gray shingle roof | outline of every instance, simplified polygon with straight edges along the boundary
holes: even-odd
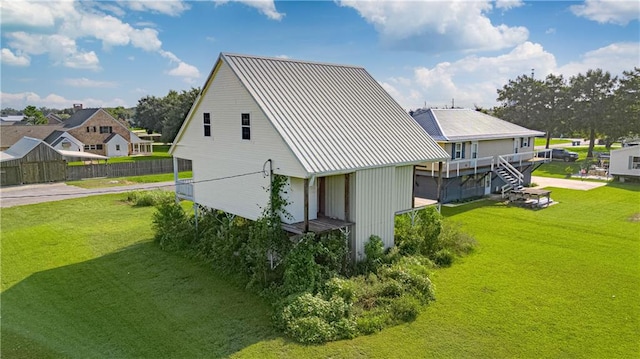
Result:
[[[518,137],[543,136],[544,132],[532,130],[523,127],[477,111],[469,109],[428,109],[416,111],[413,115],[415,119],[436,141],[449,142],[475,140],[483,140]]]
[[[98,108],[93,108],[89,109],[84,109],[76,111],[72,116],[67,119],[63,121],[64,128],[73,128],[81,125],[98,111],[101,110]]]
[[[222,53],[220,59],[228,64],[264,112],[308,173],[321,174],[397,164],[406,164],[439,160],[449,156],[370,75],[364,68],[360,67]]]
[[[51,135],[54,131],[62,129],[62,125],[16,125],[14,126],[3,126],[0,129],[0,146],[3,148],[7,148],[18,142],[21,138],[26,136],[39,139],[44,139]]]

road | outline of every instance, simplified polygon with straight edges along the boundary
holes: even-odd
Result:
[[[89,189],[68,185],[64,183],[59,183],[39,184],[5,187],[0,187],[0,207],[5,208],[24,205],[46,202],[97,195],[116,193],[122,193],[134,190],[146,190],[160,188],[168,190],[174,190],[174,184],[172,180],[168,182],[149,183],[112,187]]]

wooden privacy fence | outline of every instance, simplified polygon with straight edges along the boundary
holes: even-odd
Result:
[[[157,160],[149,160],[125,163],[103,164],[94,164],[78,166],[68,166],[66,174],[67,180],[78,180],[87,178],[104,177],[123,177],[143,175],[169,173],[173,173],[173,159],[159,159]],[[178,171],[188,171],[192,170],[191,161],[182,159],[178,159]]]

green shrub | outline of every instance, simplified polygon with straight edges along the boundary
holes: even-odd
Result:
[[[443,267],[448,267],[452,265],[454,260],[454,255],[447,249],[441,249],[434,254],[434,261],[438,266]]]
[[[368,315],[357,318],[356,323],[358,332],[366,335],[381,331],[387,325],[388,319],[388,315],[381,313],[377,313],[373,315]]]
[[[461,224],[450,221],[444,221],[443,224],[439,240],[440,244],[440,248],[445,248],[455,255],[460,256],[466,255],[474,251],[477,243],[472,236],[462,231]]]
[[[417,317],[420,311],[420,302],[414,298],[410,296],[403,296],[391,302],[390,309],[391,316],[393,321],[397,323],[414,321]]]
[[[155,233],[154,240],[159,243],[160,247],[166,250],[176,250],[183,249],[192,243],[195,236],[194,228],[189,218],[184,211],[182,207],[174,202],[163,202],[157,206],[157,210],[153,216],[153,226]]]
[[[132,191],[127,193],[125,200],[126,201],[137,207],[154,206],[158,205],[162,203],[174,201],[175,195],[171,192],[166,191],[158,189],[159,190],[147,191]]]
[[[303,236],[299,243],[291,250],[285,260],[284,278],[284,292],[286,295],[296,293],[308,292],[315,293],[320,283],[322,274],[320,266],[315,262],[315,255],[319,246],[315,242],[315,235],[311,233]]]

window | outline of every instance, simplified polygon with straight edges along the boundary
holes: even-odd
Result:
[[[120,151],[120,145],[118,144],[115,145],[115,150],[118,151]]]
[[[250,114],[246,113],[241,114],[242,135],[242,139],[245,140],[250,140]]]
[[[459,159],[463,158],[463,143],[454,143],[453,146],[452,159]]]
[[[90,150],[90,145],[84,145],[84,149],[85,151]]]
[[[529,138],[527,137],[521,137],[520,140],[520,147],[529,147]]]
[[[478,158],[478,143],[476,142],[472,142],[471,147],[471,158],[474,159]]]
[[[635,156],[631,156],[630,159],[630,169],[640,169],[640,157]]]
[[[88,125],[86,128],[86,132],[90,132],[90,128]]]
[[[100,131],[101,135],[103,133],[112,133],[112,126],[100,126]]]
[[[103,149],[103,145],[102,144],[98,144],[94,147],[96,147],[96,150],[101,150]]]
[[[87,150],[101,150],[103,149],[103,145],[102,144],[99,144],[95,145],[84,145],[84,149]]]
[[[204,134],[205,137],[211,137],[211,128],[210,117],[210,113],[203,113]]]

